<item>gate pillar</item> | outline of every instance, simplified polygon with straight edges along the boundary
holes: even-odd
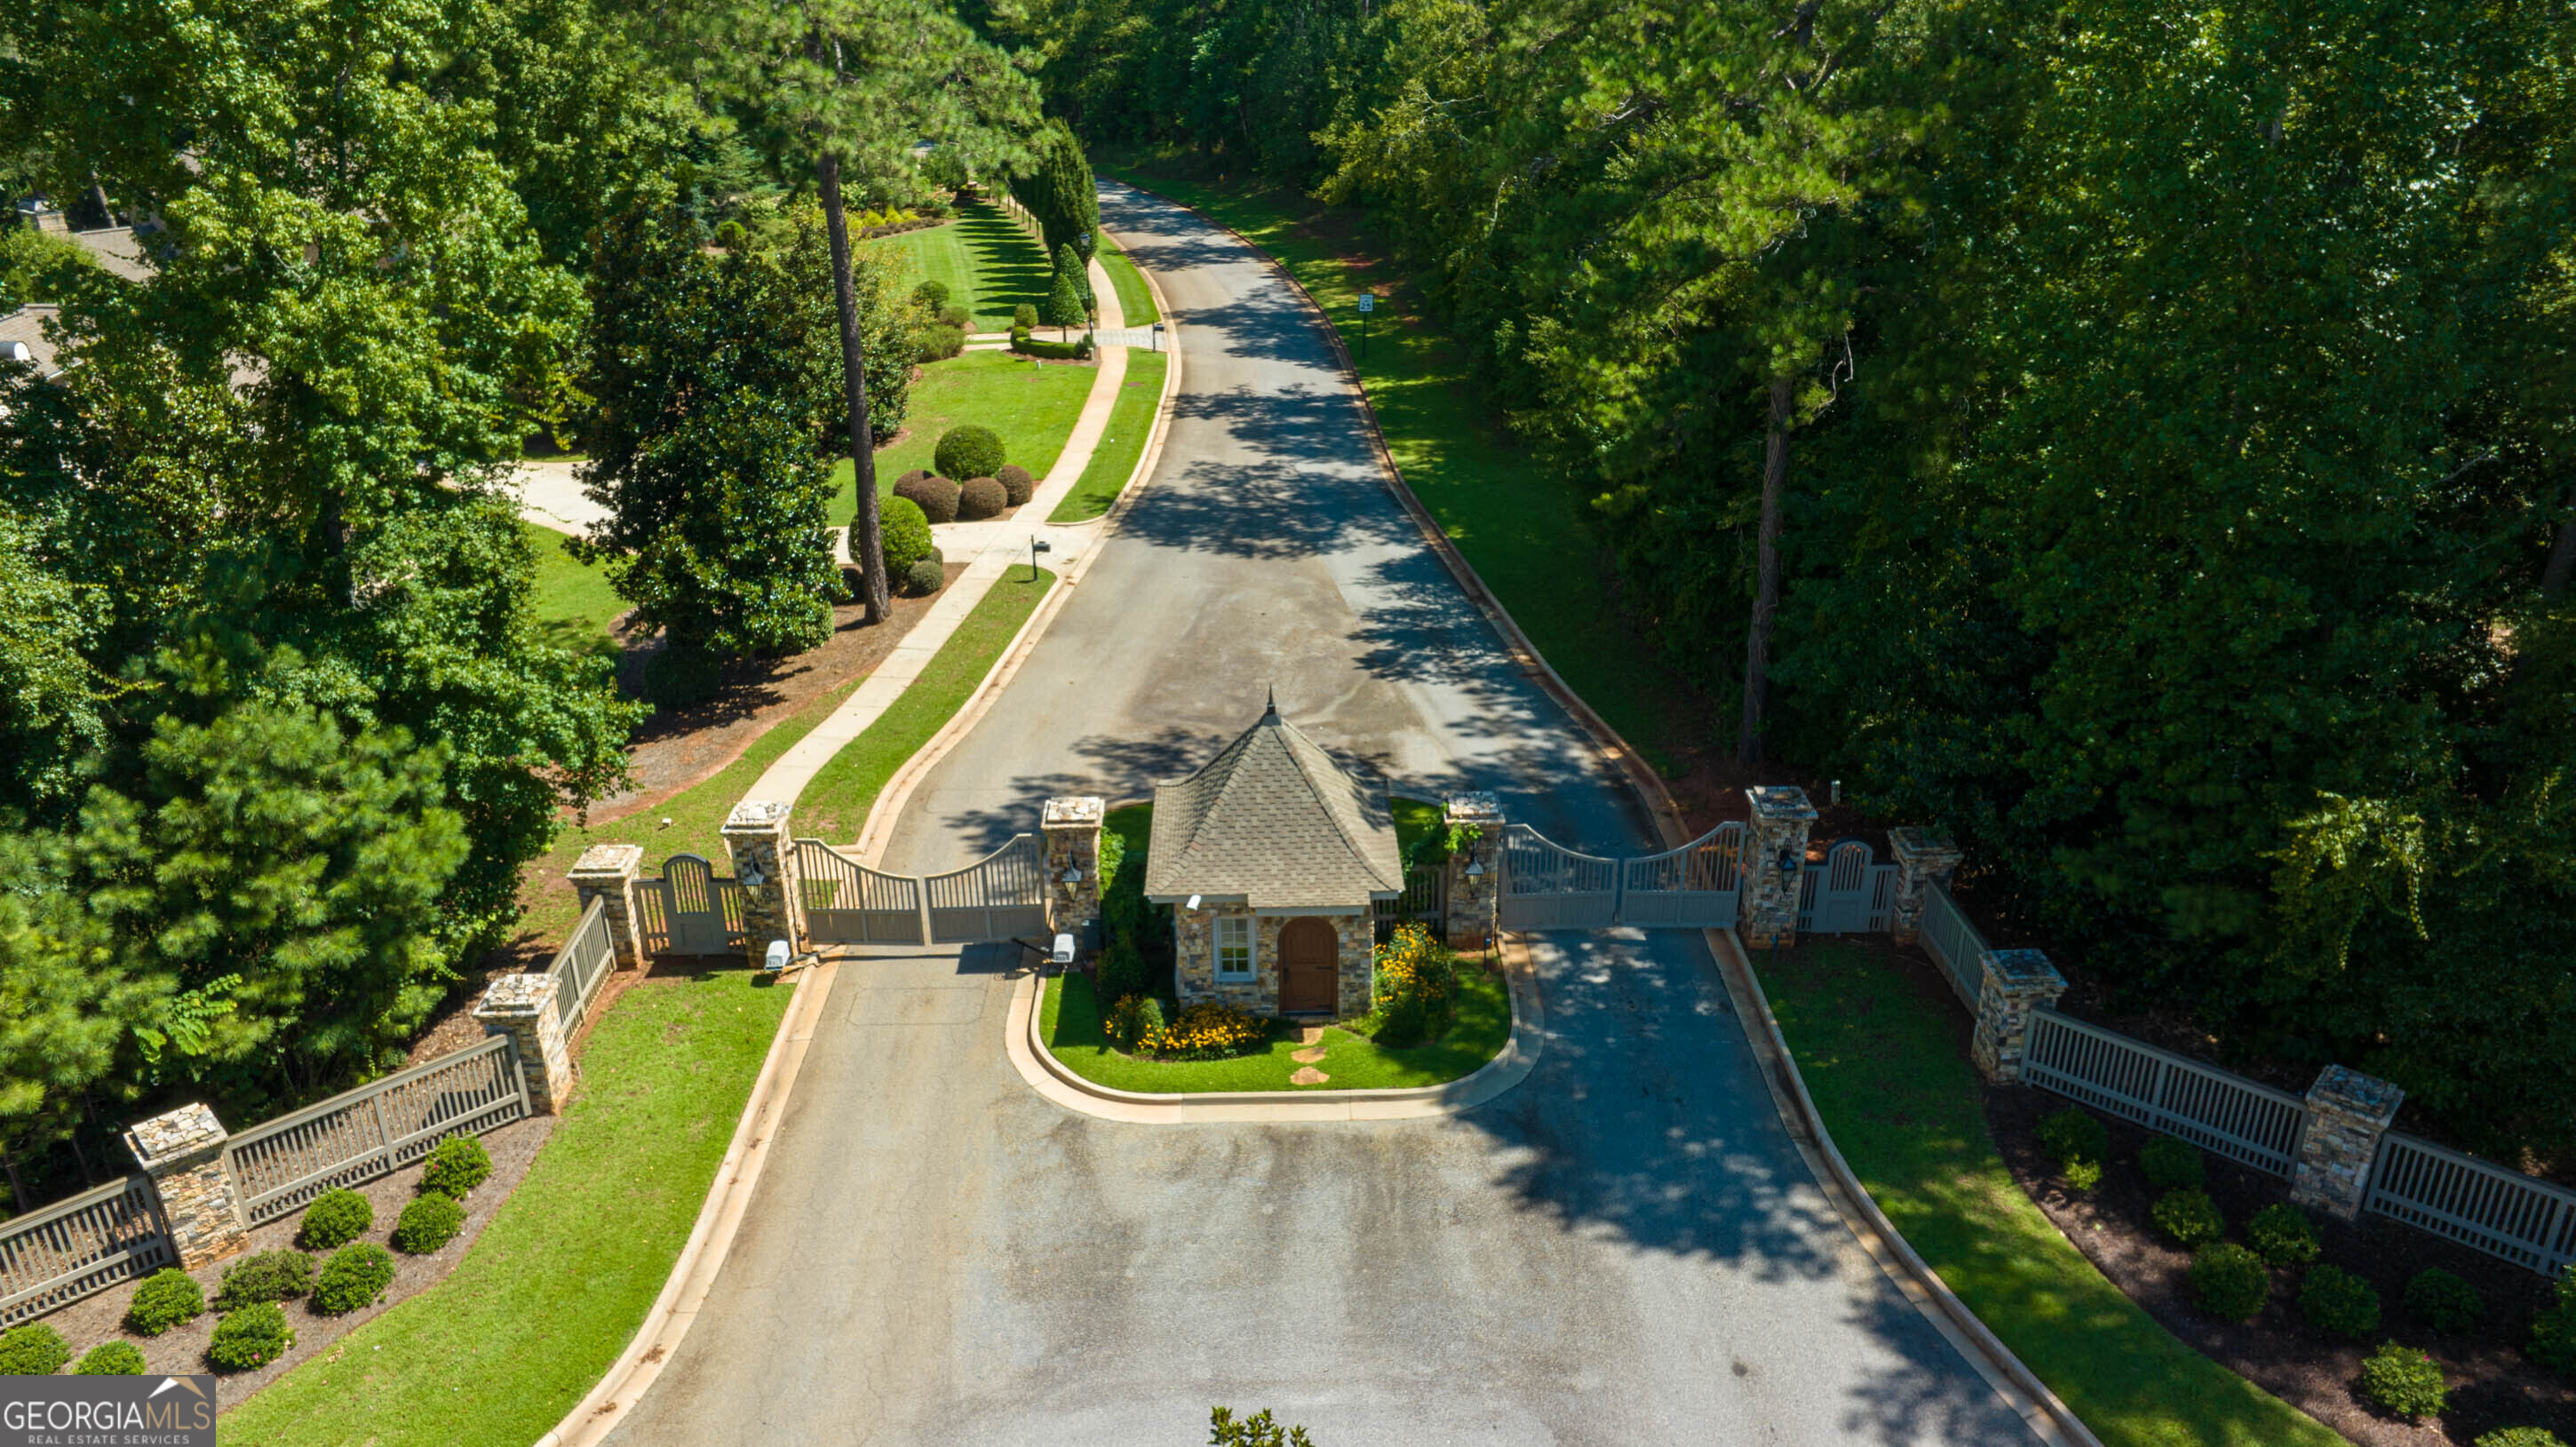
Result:
[[[1744,790],[1751,808],[1751,826],[1744,866],[1744,941],[1750,948],[1774,948],[1795,946],[1809,830],[1818,815],[1802,789],[1792,786],[1754,786]]]
[[[2293,1167],[2292,1202],[2323,1210],[2341,1220],[2355,1220],[2367,1198],[2372,1167],[2381,1137],[2388,1131],[2406,1092],[2394,1084],[2334,1064],[2323,1068],[2305,1098],[2309,1116]]]
[[[721,829],[744,901],[746,958],[755,968],[763,964],[770,941],[785,939],[792,954],[806,949],[806,937],[795,873],[795,852],[789,832],[790,803],[771,801],[744,801],[736,806]]]
[[[1971,1044],[1972,1061],[1988,1081],[2002,1085],[2022,1080],[2031,1019],[2038,1009],[2054,1005],[2067,983],[2042,952],[2034,949],[1989,949],[1980,956],[1981,983]]]
[[[158,1193],[171,1248],[182,1270],[191,1271],[242,1252],[251,1243],[239,1192],[225,1153],[228,1134],[208,1106],[196,1102],[134,1125],[125,1133],[128,1147]]]
[[[1892,908],[1891,929],[1893,942],[1900,946],[1915,944],[1920,934],[1922,917],[1930,888],[1936,883],[1946,883],[1964,854],[1946,831],[1936,827],[1904,826],[1888,830],[1890,847],[1898,867],[1896,893]]]
[[[637,887],[644,853],[643,846],[631,844],[598,844],[587,847],[567,876],[578,892],[580,909],[586,910],[592,898],[601,898],[611,935],[616,968],[642,968],[646,962],[640,938]]]
[[[1453,831],[1473,829],[1475,836],[1449,855],[1446,866],[1443,930],[1453,951],[1479,951],[1490,947],[1496,934],[1501,876],[1500,866],[1505,824],[1496,795],[1488,792],[1465,792],[1449,796],[1444,807],[1444,823]]]
[[[1042,815],[1047,926],[1051,933],[1080,932],[1101,919],[1100,841],[1106,802],[1097,796],[1059,796],[1046,799]],[[1130,861],[1132,867],[1142,867],[1142,861]]]

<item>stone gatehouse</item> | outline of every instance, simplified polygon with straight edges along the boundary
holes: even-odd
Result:
[[[1214,999],[1257,1014],[1353,1016],[1368,1010],[1372,985],[1375,902],[1401,895],[1404,875],[1385,782],[1344,768],[1278,713],[1274,701],[1261,719],[1187,779],[1156,786],[1144,893],[1174,908],[1176,994],[1183,1004]]]

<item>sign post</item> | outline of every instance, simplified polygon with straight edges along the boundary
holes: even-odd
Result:
[[[1368,319],[1373,310],[1374,296],[1373,290],[1364,290],[1358,297],[1358,311],[1360,315],[1361,356],[1364,361],[1367,355]]]

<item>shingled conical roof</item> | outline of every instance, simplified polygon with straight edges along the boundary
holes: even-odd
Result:
[[[1403,871],[1384,782],[1353,776],[1279,714],[1274,702],[1264,716],[1189,778],[1156,787],[1144,892],[1157,900],[1199,894],[1218,899],[1244,898],[1255,908],[1350,908],[1368,899],[1402,892]]]

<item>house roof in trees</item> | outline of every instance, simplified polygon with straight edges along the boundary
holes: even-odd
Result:
[[[1160,902],[1197,894],[1220,900],[1242,899],[1255,908],[1347,908],[1365,899],[1393,897],[1403,889],[1403,870],[1384,780],[1346,769],[1277,712],[1275,699],[1261,718],[1190,777],[1156,786],[1144,893]]]

